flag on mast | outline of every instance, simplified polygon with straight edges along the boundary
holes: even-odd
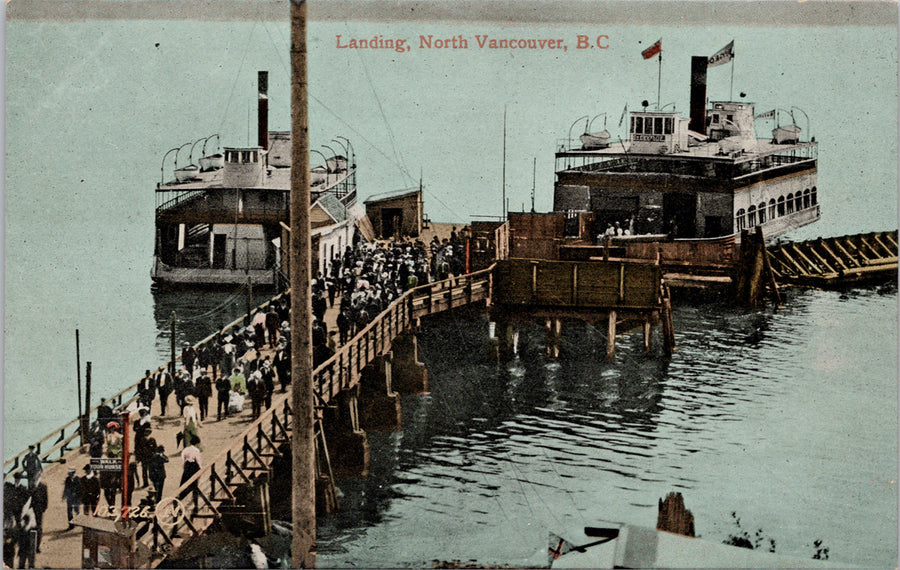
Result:
[[[721,49],[708,59],[707,67],[711,67],[727,63],[733,60],[734,56],[734,39],[731,42]]]
[[[657,55],[661,53],[661,37],[659,40],[649,47],[642,52],[643,59],[650,59]]]
[[[775,119],[775,109],[772,109],[771,111],[759,114],[754,117],[757,119]]]
[[[627,112],[627,102],[620,117],[620,120],[618,126],[621,127],[625,116]]]

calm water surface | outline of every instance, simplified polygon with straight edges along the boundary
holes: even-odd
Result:
[[[642,353],[640,333],[620,338],[615,364],[604,363],[604,334],[590,325],[566,323],[561,358],[554,362],[543,357],[544,331],[538,324],[524,332],[521,356],[501,366],[493,363],[487,349],[486,316],[461,319],[440,318],[419,332],[420,357],[429,369],[431,393],[403,398],[403,428],[399,432],[371,434],[372,474],[364,480],[342,482],[342,512],[320,521],[320,562],[322,566],[420,566],[435,558],[518,564],[543,564],[548,530],[574,528],[605,520],[655,526],[658,498],[679,490],[695,516],[698,535],[718,542],[737,531],[730,512],[736,511],[744,529],[776,540],[777,552],[812,557],[814,540],[823,539],[834,560],[872,566],[893,566],[897,555],[897,396],[896,295],[869,290],[849,294],[814,291],[791,292],[780,311],[743,312],[712,305],[685,306],[674,312],[679,345],[672,360]]]

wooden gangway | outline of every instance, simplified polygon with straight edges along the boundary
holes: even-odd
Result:
[[[133,520],[129,530],[136,542],[136,566],[156,566],[193,536],[201,533],[223,516],[219,509],[235,500],[235,490],[253,481],[263,473],[269,474],[274,461],[284,453],[290,437],[291,391],[275,394],[270,408],[249,424],[245,415],[220,422],[205,424],[201,431],[205,451],[203,468],[182,486],[167,483],[164,495],[165,515]],[[365,368],[376,358],[389,352],[396,337],[416,327],[420,318],[492,298],[493,266],[484,270],[411,289],[396,300],[314,371],[314,390],[319,410],[328,405],[339,392],[358,386]],[[61,492],[66,467],[79,467],[89,461],[78,442],[78,423],[76,419],[42,439],[43,448],[37,451],[44,462],[51,465],[45,468],[44,480],[53,496]],[[80,567],[81,536],[65,532],[65,507],[58,501],[51,501],[51,508],[45,516],[45,544],[37,562],[40,567]],[[179,429],[164,417],[154,421],[154,436],[169,449],[175,449],[173,433]],[[123,408],[137,398],[127,396],[138,388],[136,383],[112,397],[110,403]],[[4,463],[4,474],[7,478],[19,470],[23,451]],[[242,318],[222,329],[225,334],[240,326]],[[265,312],[272,301],[267,301],[256,310]],[[323,436],[320,420],[317,424],[317,439]],[[215,335],[210,335],[196,346],[212,341]],[[170,474],[166,481],[179,480]]]
[[[896,279],[898,267],[898,231],[880,232],[818,239],[801,242],[777,244],[768,247],[768,255],[773,272],[778,282],[817,287],[837,287],[882,279]]]

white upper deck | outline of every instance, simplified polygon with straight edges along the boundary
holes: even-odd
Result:
[[[683,118],[676,112],[647,111],[631,112],[627,139],[612,140],[607,148],[561,148],[556,158],[574,157],[623,158],[649,157],[668,159],[698,159],[708,161],[741,162],[758,160],[763,157],[776,154],[796,154],[815,159],[815,141],[801,142],[798,137],[787,142],[775,142],[776,137],[764,139],[756,137],[754,125],[754,103],[728,101],[724,102],[712,102],[706,112],[706,133],[697,133],[688,129],[689,119]],[[799,128],[792,126],[798,135]]]

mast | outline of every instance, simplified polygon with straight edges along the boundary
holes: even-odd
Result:
[[[657,97],[657,101],[656,110],[659,111],[660,109],[660,102],[661,80],[661,73],[662,53],[661,49],[659,53],[658,64],[658,82]]]
[[[502,220],[506,222],[507,215],[506,210],[507,206],[506,195],[506,139],[507,117],[507,109],[505,104],[504,109],[503,136],[503,151],[502,174]]]
[[[531,212],[534,213],[535,211],[535,197],[536,175],[536,157],[533,157],[533,182],[531,194]]]
[[[291,293],[290,325],[291,329],[292,421],[292,564],[292,568],[311,568],[316,566],[315,457],[311,327],[310,251],[311,247],[309,216],[310,201],[309,190],[308,94],[306,48],[306,24],[307,6],[305,0],[291,0],[291,71],[292,165],[291,174],[289,274]]]

